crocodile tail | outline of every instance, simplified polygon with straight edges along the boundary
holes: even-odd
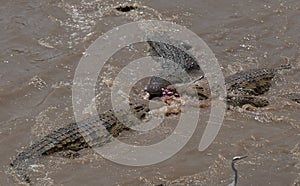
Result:
[[[291,64],[287,63],[289,64],[281,64],[280,67],[276,68],[276,70],[290,69],[292,68]]]
[[[30,166],[33,162],[33,157],[30,153],[24,152],[22,152],[18,154],[16,158],[10,165],[12,169],[13,175],[15,175],[17,179],[23,183],[25,183],[30,184],[31,182],[29,175],[29,170]]]

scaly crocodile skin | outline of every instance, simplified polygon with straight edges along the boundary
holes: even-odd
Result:
[[[271,69],[266,68],[258,69],[252,69],[248,71],[245,71],[234,74],[225,78],[225,84],[227,91],[227,101],[230,105],[237,106],[241,106],[245,104],[249,104],[258,107],[263,107],[268,105],[268,101],[264,99],[256,96],[266,93],[270,89],[272,81],[278,70],[287,69],[291,67],[288,64],[279,68]],[[198,83],[190,86],[185,86],[185,84],[176,84],[168,86],[167,88],[175,91],[181,94],[185,93],[189,95],[196,95],[201,100],[206,99],[210,97],[210,91],[207,80],[202,80]]]
[[[90,118],[77,123],[72,123],[62,128],[60,128],[52,132],[35,143],[22,152],[18,154],[11,164],[12,169],[20,181],[30,183],[29,170],[30,167],[38,157],[46,155],[50,155],[58,152],[67,151],[72,152],[76,152],[84,148],[97,147],[109,142],[113,137],[117,137],[119,133],[130,128],[121,123],[125,121],[127,125],[135,125],[135,124],[130,116],[137,117],[140,119],[144,118],[149,110],[143,105],[134,105],[131,110],[134,114],[129,116],[128,112],[122,112],[118,113],[118,118],[113,111],[109,110],[99,115],[99,116]],[[119,120],[122,119],[122,122]]]
[[[170,39],[168,35],[164,33],[155,33],[148,37],[149,41],[147,41],[150,47],[150,51],[151,55],[155,61],[159,64],[161,68],[158,72],[158,77],[152,77],[146,88],[147,92],[150,93],[150,98],[155,97],[160,97],[162,94],[162,88],[166,88],[169,85],[177,83],[188,83],[190,80],[189,73],[195,71],[199,71],[200,68],[195,58],[190,53],[188,50],[192,47],[187,44],[173,39]],[[155,38],[155,41],[151,40],[151,39]]]

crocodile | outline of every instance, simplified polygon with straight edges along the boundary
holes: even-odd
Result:
[[[267,100],[259,96],[267,92],[270,88],[272,84],[272,80],[275,76],[278,71],[284,69],[288,69],[292,67],[289,65],[283,65],[278,68],[269,68],[253,69],[246,71],[239,72],[235,74],[225,77],[225,84],[227,91],[227,104],[234,106],[242,106],[246,104],[249,104],[256,107],[263,107],[268,105],[269,103]],[[203,82],[199,81],[195,84],[182,84],[174,84],[167,86],[167,89],[180,94],[186,94],[191,96],[195,95],[198,96],[199,100],[202,100],[210,98],[210,91],[208,81],[204,80]]]
[[[145,90],[149,93],[150,99],[162,96],[163,90],[167,88],[169,90],[180,94],[185,93],[189,95],[197,95],[200,100],[207,99],[211,96],[207,80],[197,81],[197,83],[191,83],[190,79],[186,76],[196,71],[200,71],[200,74],[204,75],[196,60],[190,52],[191,46],[186,43],[170,39],[168,35],[164,33],[157,33],[150,37],[156,37],[156,41],[148,41],[150,48],[150,53],[156,61],[157,61],[161,64],[162,70],[160,74],[151,78]],[[267,68],[253,69],[246,71],[239,72],[235,74],[225,77],[225,84],[227,91],[227,103],[234,106],[241,106],[245,104],[250,104],[257,107],[263,107],[268,105],[268,101],[258,96],[267,92],[270,88],[274,77],[279,70],[292,68],[288,63],[287,65],[283,65],[278,68]],[[158,60],[157,57],[161,57]]]
[[[162,88],[165,88],[169,85],[179,83],[188,83],[190,80],[190,76],[191,74],[201,70],[195,58],[189,51],[192,47],[188,44],[171,38],[167,35],[163,33],[155,32],[147,35],[147,42],[150,47],[149,49],[150,55],[156,62],[160,64],[161,69],[158,69],[159,74],[150,78],[150,80],[145,89],[150,95],[150,99],[156,97],[162,96]]]
[[[118,113],[109,110],[102,113],[97,116],[89,118],[77,123],[75,122],[53,131],[18,154],[14,160],[10,164],[12,171],[19,181],[24,183],[31,184],[32,182],[29,175],[30,173],[30,168],[34,161],[43,156],[50,155],[61,152],[65,152],[63,156],[70,157],[74,157],[78,156],[78,151],[79,151],[85,148],[98,147],[110,142],[113,138],[118,136],[123,130],[129,130],[128,126],[136,125],[135,120],[129,116],[135,117],[141,120],[145,118],[149,110],[145,105],[139,104],[131,104],[131,109],[132,115],[125,111],[118,111]],[[125,121],[127,125],[123,125]]]

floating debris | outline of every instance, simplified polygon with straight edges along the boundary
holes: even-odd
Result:
[[[31,78],[29,83],[27,84],[30,85],[31,85],[40,90],[44,88],[47,85],[45,81],[38,76],[37,75],[35,76],[32,78]]]

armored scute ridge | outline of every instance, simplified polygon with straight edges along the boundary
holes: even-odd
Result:
[[[253,69],[248,71],[240,72],[225,78],[225,82],[227,87],[227,91],[233,93],[245,95],[259,95],[263,94],[268,91],[271,86],[271,81],[274,77],[276,74],[277,70],[288,69],[292,67],[289,65],[282,65],[281,67],[273,69],[264,68],[258,69]]]
[[[123,121],[128,121],[130,126],[135,124],[131,120],[126,118],[127,116],[129,117],[128,113],[124,113],[120,112],[121,115],[117,117],[113,111],[109,110],[96,117],[89,118],[78,123],[73,123],[69,124],[62,128],[57,129],[33,144],[24,151],[18,154],[14,161],[10,164],[17,177],[23,182],[30,183],[31,181],[29,176],[30,170],[29,171],[30,165],[34,164],[34,160],[40,157],[45,155],[49,155],[60,152],[64,151],[68,157],[76,155],[78,151],[85,148],[96,147],[101,146],[110,141],[112,137],[117,137],[122,131],[130,129],[122,123],[118,118],[121,116]],[[134,116],[140,119],[144,118],[149,110],[143,105],[136,105],[131,109]]]
[[[172,39],[165,33],[156,33],[149,36],[148,41],[150,48],[150,53],[154,60],[158,62],[161,67],[161,71],[159,73],[159,77],[152,77],[146,88],[149,93],[151,98],[158,96],[158,97],[162,95],[161,89],[165,88],[169,85],[177,83],[187,83],[191,80],[189,76],[189,72],[200,71],[200,68],[196,60],[192,54],[188,51],[191,47],[186,43]]]

